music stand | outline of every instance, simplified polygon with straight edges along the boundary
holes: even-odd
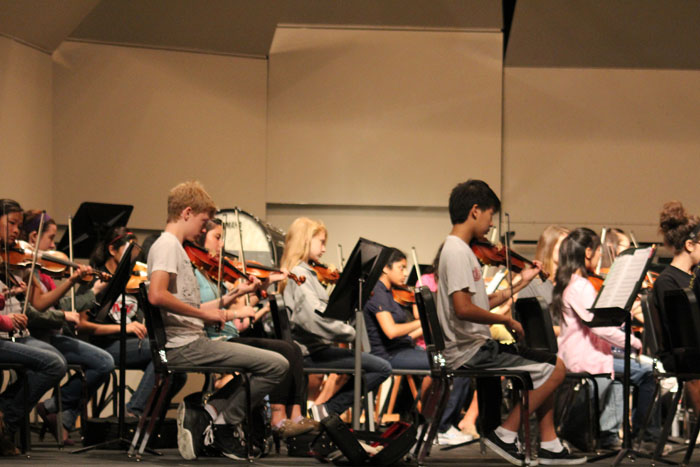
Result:
[[[645,276],[656,250],[654,246],[647,248],[631,248],[619,254],[612,267],[592,306],[589,310],[594,313],[594,318],[589,322],[583,321],[588,327],[607,326],[619,326],[624,323],[625,327],[624,365],[623,382],[623,444],[621,449],[599,456],[588,461],[595,461],[615,456],[611,466],[617,466],[626,457],[630,458],[641,457],[651,458],[651,456],[633,449],[630,428],[630,370],[631,348],[631,309],[641,288]],[[632,277],[636,280],[632,282],[625,279]]]
[[[72,221],[74,257],[87,258],[91,255],[96,245],[106,234],[110,228],[117,226],[126,226],[134,207],[129,205],[83,202],[79,207]],[[69,254],[69,235],[66,231],[57,246],[57,250]]]
[[[355,313],[355,326],[356,332],[354,345],[355,367],[353,411],[353,429],[360,430],[359,420],[361,407],[361,376],[362,372],[361,357],[362,348],[361,344],[364,333],[364,321],[363,308],[382,272],[391,254],[391,250],[385,246],[361,237],[353,249],[342,273],[331,295],[326,310],[321,314],[326,318],[348,321],[352,318],[352,309]]]
[[[103,322],[106,314],[113,306],[121,295],[120,332],[119,340],[120,345],[119,380],[118,433],[117,438],[73,451],[73,454],[85,452],[95,449],[103,448],[115,444],[126,447],[131,441],[125,438],[125,403],[126,373],[126,319],[127,311],[125,297],[125,289],[133,268],[132,251],[136,243],[130,241],[124,251],[113,276],[109,283],[101,301],[101,305],[96,317],[101,317]]]
[[[418,275],[415,264],[411,269],[407,279],[406,284],[410,286],[416,286],[418,281]],[[419,264],[421,273],[424,274],[433,272],[433,268],[431,264]]]

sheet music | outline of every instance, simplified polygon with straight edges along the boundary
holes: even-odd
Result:
[[[604,282],[603,287],[595,305],[596,308],[625,308],[637,284],[645,272],[647,261],[652,253],[653,247],[641,249],[636,249],[633,254],[629,254],[618,256],[615,260]]]

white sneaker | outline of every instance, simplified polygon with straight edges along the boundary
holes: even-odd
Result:
[[[445,433],[438,432],[437,437],[437,445],[456,445],[465,443],[473,440],[473,436],[468,434],[463,433],[454,426],[450,426],[450,427]]]

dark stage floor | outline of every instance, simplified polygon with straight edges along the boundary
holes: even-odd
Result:
[[[140,463],[133,459],[128,458],[125,452],[119,451],[93,451],[81,454],[71,454],[68,448],[60,451],[46,442],[36,440],[29,457],[22,456],[14,458],[0,458],[0,464],[5,465],[138,465],[220,465],[237,463],[226,458],[204,458],[193,461],[184,461],[175,449],[162,450],[163,456],[157,456],[146,454]],[[426,465],[435,466],[461,466],[465,465],[482,466],[503,466],[510,465],[489,451],[482,455],[479,451],[479,443],[444,451],[435,446]],[[325,465],[314,459],[308,458],[291,458],[284,455],[284,446],[283,453],[255,460],[254,464],[258,466],[318,466]],[[627,459],[622,465],[631,465],[642,466],[653,465],[649,460],[640,458],[633,462]],[[684,451],[668,456],[669,460],[680,462],[685,452]],[[700,453],[696,452],[690,465],[700,466]],[[611,465],[611,459],[594,462],[594,465]],[[412,465],[406,462],[398,465]],[[245,465],[244,461],[237,464]],[[660,463],[656,465],[665,465]]]

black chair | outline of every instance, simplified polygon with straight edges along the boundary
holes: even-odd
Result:
[[[156,378],[155,385],[150,395],[146,406],[141,416],[128,452],[130,457],[136,453],[137,459],[140,459],[147,446],[157,419],[161,422],[165,414],[165,404],[174,373],[200,373],[208,376],[214,373],[227,374],[234,372],[239,373],[243,380],[246,393],[247,415],[247,421],[252,420],[252,413],[249,375],[245,369],[234,368],[227,366],[196,366],[172,365],[168,363],[165,346],[166,342],[165,329],[160,311],[148,302],[148,283],[141,283],[139,290],[139,298],[143,309],[153,361]],[[251,444],[247,438],[246,443],[249,460],[252,460]],[[136,448],[147,420],[148,424],[137,452]]]
[[[26,373],[26,369],[23,365],[15,363],[0,363],[0,388],[2,385],[3,380],[2,373],[4,371],[14,371],[18,379],[22,381],[23,395],[23,406],[24,416],[22,419],[22,426],[20,432],[20,450],[23,455],[31,450],[30,435],[30,425],[29,414],[31,410],[29,406],[28,399],[29,394],[28,381]]]
[[[462,368],[458,369],[449,368],[442,354],[445,347],[444,337],[437,313],[434,296],[428,287],[422,287],[416,290],[415,296],[427,349],[430,359],[432,382],[429,394],[424,407],[423,414],[427,422],[419,435],[415,450],[419,464],[423,464],[430,451],[434,439],[437,433],[439,423],[448,401],[454,376],[466,376],[476,380],[483,378],[510,378],[518,382],[514,386],[521,404],[521,427],[524,434],[525,448],[526,452],[524,461],[525,465],[529,465],[531,440],[530,434],[528,393],[533,387],[530,375],[527,371],[505,370],[487,370]],[[480,410],[480,419],[484,413]]]
[[[558,354],[558,345],[547,303],[541,297],[537,296],[518,299],[515,304],[513,317],[522,324],[525,335],[524,340],[527,347],[538,350],[546,351],[554,354]],[[598,384],[595,377],[611,377],[610,373],[592,374],[588,372],[567,372],[565,378],[583,385],[590,385],[592,389],[594,410],[589,423],[593,430],[590,435],[595,441],[596,451],[600,446],[600,420]],[[559,422],[555,427],[558,434],[564,433],[563,421],[567,420],[569,412],[573,406],[574,399],[576,395],[574,391],[570,391],[562,405],[564,410],[560,413]]]
[[[666,353],[673,361],[676,371],[667,375],[676,377],[678,382],[678,391],[672,402],[672,412],[667,415],[661,435],[652,459],[659,460],[666,442],[685,382],[700,379],[700,366],[697,362],[700,357],[700,310],[698,306],[697,298],[691,289],[671,290],[665,292],[663,305],[661,310],[657,310],[659,327],[662,332],[661,337],[658,341],[660,353]],[[700,427],[700,423],[696,422],[691,431],[688,448],[681,465],[688,465],[693,452]]]

